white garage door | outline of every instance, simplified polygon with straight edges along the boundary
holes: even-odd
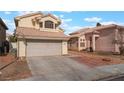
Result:
[[[60,41],[55,41],[44,40],[40,41],[27,41],[27,55],[28,57],[33,56],[46,56],[57,55],[61,55],[62,53],[62,42]]]

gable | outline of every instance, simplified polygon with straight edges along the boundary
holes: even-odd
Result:
[[[39,21],[49,21],[47,20],[54,22],[54,23],[58,23],[58,20],[57,20],[50,16],[46,16],[40,19],[42,20]]]

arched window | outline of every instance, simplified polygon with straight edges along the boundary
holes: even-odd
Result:
[[[45,21],[45,28],[54,28],[53,23],[52,21]]]

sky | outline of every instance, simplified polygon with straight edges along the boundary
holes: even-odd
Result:
[[[112,24],[123,25],[124,25],[124,12],[120,11],[122,12],[116,11],[118,12],[114,11],[109,12],[107,11],[108,12],[102,11],[103,12],[97,11],[41,11],[46,14],[49,13],[50,13],[57,17],[61,19],[62,23],[62,24],[59,26],[65,30],[65,34],[68,34],[81,28],[89,27],[93,27],[96,26],[96,23],[99,22],[104,25]],[[6,32],[12,34],[15,28],[14,19],[14,17],[26,14],[29,13],[36,12],[38,11],[0,11],[0,16],[4,21],[8,27],[10,29]]]

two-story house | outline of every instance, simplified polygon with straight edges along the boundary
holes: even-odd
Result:
[[[91,48],[93,51],[102,52],[107,52],[120,53],[119,47],[122,46],[124,46],[124,26],[120,26],[115,24],[112,24],[108,25],[103,25],[95,27],[89,28],[83,28],[79,30],[72,33],[70,33],[70,38],[68,42],[68,46],[70,50],[75,50],[79,51],[84,50],[88,50],[88,52]]]
[[[44,14],[40,12],[36,12],[38,13],[25,14],[27,15],[19,16],[15,17],[16,32],[17,40],[17,56],[19,57],[23,57],[40,56],[46,56],[59,55],[63,55],[68,54],[67,46],[68,36],[65,35],[64,32],[59,26],[61,24],[61,20],[58,18],[57,18],[51,14]]]

